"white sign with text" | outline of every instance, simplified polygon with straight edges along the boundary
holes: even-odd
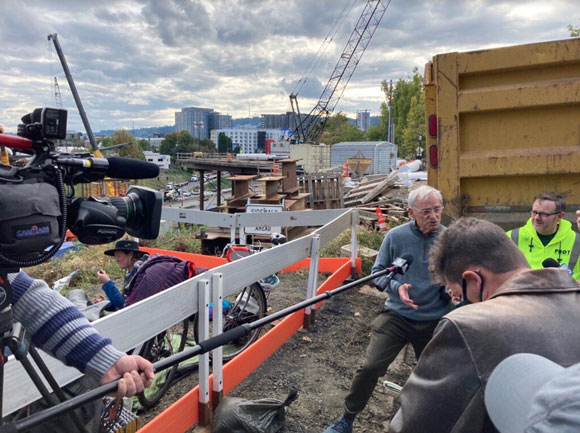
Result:
[[[246,207],[246,213],[275,213],[283,211],[283,205],[248,204]],[[272,233],[281,233],[281,226],[274,227],[263,225],[262,226],[254,227],[249,226],[244,228],[244,234],[264,235],[268,235]]]

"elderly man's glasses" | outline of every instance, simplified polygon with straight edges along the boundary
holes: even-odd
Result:
[[[423,216],[428,216],[432,213],[436,214],[440,214],[444,209],[443,205],[439,207],[424,209],[415,209],[417,212]]]
[[[551,213],[540,212],[538,211],[532,210],[531,212],[531,216],[534,217],[546,218],[560,213],[560,211],[558,211]]]

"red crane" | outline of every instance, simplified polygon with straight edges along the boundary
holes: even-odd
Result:
[[[367,0],[366,4],[360,17],[317,103],[307,116],[300,115],[297,97],[297,93],[291,92],[290,99],[295,123],[294,140],[299,143],[306,142],[316,142],[323,129],[328,118],[334,110],[353,74],[391,1],[381,0]]]

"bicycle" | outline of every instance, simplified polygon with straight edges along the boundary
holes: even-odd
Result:
[[[223,301],[223,332],[244,324],[249,323],[264,317],[267,312],[267,300],[272,290],[280,283],[276,273],[243,288],[240,293],[227,296]],[[223,347],[223,362],[230,360],[245,350],[259,338],[262,328],[255,329],[247,335]],[[262,251],[264,247],[260,244],[244,246],[232,244],[227,244],[222,253],[222,257],[231,262],[256,253]],[[285,236],[278,234],[272,234],[271,241],[275,246],[286,242]],[[194,335],[198,342],[198,316],[195,314],[194,325]],[[213,306],[210,305],[210,336],[212,332],[212,320]]]

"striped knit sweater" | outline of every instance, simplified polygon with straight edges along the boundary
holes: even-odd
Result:
[[[106,371],[124,354],[113,347],[109,338],[102,337],[75,306],[69,301],[58,293],[50,289],[44,281],[31,278],[23,272],[8,275],[14,291],[12,303],[14,320],[21,323],[36,346],[46,351],[67,365],[71,366],[100,380]]]

